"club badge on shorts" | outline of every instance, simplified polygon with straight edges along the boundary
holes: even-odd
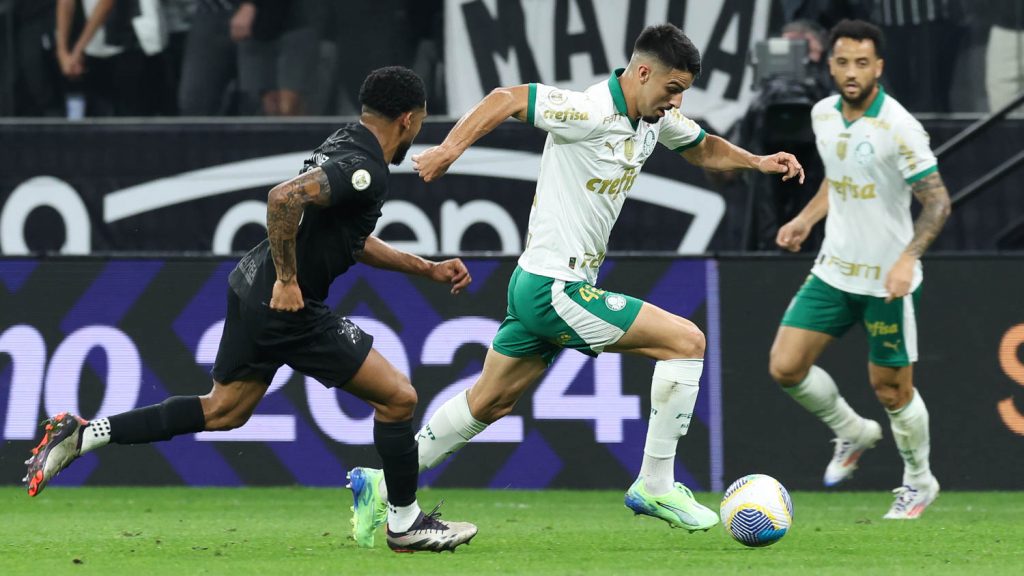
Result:
[[[626,305],[626,298],[619,294],[610,294],[605,297],[605,303],[608,308],[612,311],[619,311],[623,309]]]

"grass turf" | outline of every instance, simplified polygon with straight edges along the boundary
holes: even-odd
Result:
[[[1024,494],[1011,492],[945,492],[918,521],[884,521],[880,518],[892,501],[887,493],[794,493],[795,525],[788,535],[772,547],[751,550],[731,540],[720,526],[706,533],[689,534],[647,517],[634,517],[622,504],[621,492],[527,491],[433,489],[420,491],[420,501],[428,507],[445,497],[444,517],[475,522],[481,529],[473,543],[453,553],[393,554],[379,532],[374,550],[358,549],[349,537],[350,493],[342,489],[275,488],[215,489],[179,488],[69,488],[54,486],[33,500],[20,488],[0,487],[0,574],[391,574],[395,573],[424,574],[736,574],[1022,574],[1024,568]],[[717,510],[718,495],[698,494],[698,499]]]

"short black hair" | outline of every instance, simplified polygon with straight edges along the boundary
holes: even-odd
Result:
[[[834,26],[831,31],[829,41],[829,52],[833,50],[838,39],[843,38],[848,38],[859,41],[866,40],[871,40],[874,45],[876,55],[881,58],[884,52],[884,35],[879,27],[869,22],[861,20],[844,19]]]
[[[634,52],[641,52],[650,54],[654,56],[665,65],[673,69],[692,73],[695,78],[699,77],[701,70],[701,57],[699,51],[688,37],[676,26],[667,23],[647,27],[641,32],[634,45]]]
[[[366,77],[359,91],[359,101],[363,108],[390,118],[394,119],[406,112],[424,107],[426,102],[426,92],[424,83],[418,75],[408,68],[400,66],[390,66],[374,70]]]

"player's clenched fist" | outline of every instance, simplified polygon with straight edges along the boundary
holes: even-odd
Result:
[[[792,252],[798,252],[802,245],[803,241],[807,238],[810,228],[806,223],[799,219],[794,219],[789,222],[780,228],[776,240],[777,245],[782,248]]]
[[[442,146],[434,146],[417,155],[412,156],[413,168],[425,182],[430,182],[439,178],[445,174],[450,166],[455,160],[457,156],[450,154],[448,150]]]
[[[270,309],[281,311],[294,312],[304,308],[304,303],[301,291],[297,282],[293,281],[288,283],[284,283],[279,280],[276,280],[272,290],[272,296],[270,304]]]
[[[434,263],[430,272],[430,278],[436,282],[447,283],[451,285],[451,294],[456,295],[460,293],[463,289],[471,283],[472,279],[465,264],[460,259],[457,258]]]

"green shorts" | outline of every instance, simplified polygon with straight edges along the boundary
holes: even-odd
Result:
[[[921,290],[920,286],[911,295],[886,303],[885,298],[849,293],[831,286],[812,274],[807,279],[789,305],[782,320],[781,325],[825,333],[839,339],[854,323],[863,322],[869,340],[869,360],[876,365],[892,367],[908,366],[918,360],[917,342],[916,309]]]
[[[633,323],[644,302],[627,295],[614,293],[599,289],[583,281],[567,282],[529,273],[517,266],[509,281],[507,315],[498,330],[492,344],[493,350],[510,357],[541,356],[549,365],[563,348],[572,348],[594,357],[620,339]]]

